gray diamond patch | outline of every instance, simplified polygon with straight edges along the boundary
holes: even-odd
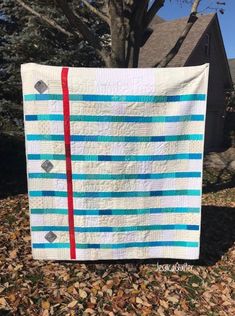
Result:
[[[55,241],[56,237],[57,238],[56,234],[51,231],[49,232],[45,235],[45,239],[51,243],[54,241]]]
[[[48,173],[52,170],[54,166],[53,165],[49,160],[47,160],[43,162],[41,166],[44,170]]]
[[[34,87],[40,94],[44,93],[48,88],[48,87],[45,82],[44,82],[41,80],[37,82]]]

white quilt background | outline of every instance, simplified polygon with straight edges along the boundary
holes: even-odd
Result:
[[[192,67],[153,69],[115,69],[54,67],[29,63],[22,65],[21,71],[23,84],[25,133],[32,250],[34,259],[83,260],[167,258],[198,259],[200,246],[201,202],[203,150],[209,64]],[[45,164],[51,168],[45,170]]]

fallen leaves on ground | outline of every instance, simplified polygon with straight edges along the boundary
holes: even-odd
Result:
[[[59,316],[96,315],[113,316],[117,315],[130,316],[138,315],[181,316],[199,315],[212,316],[230,316],[235,315],[235,273],[234,269],[235,257],[235,249],[234,244],[223,252],[221,259],[212,265],[201,265],[196,262],[187,262],[188,266],[183,262],[166,262],[159,260],[153,262],[142,262],[138,261],[129,263],[114,262],[104,263],[70,263],[32,260],[29,227],[28,202],[26,194],[0,200],[1,221],[0,236],[0,315]],[[235,189],[228,189],[214,193],[203,195],[203,204],[217,207],[221,206],[231,208],[235,206]]]

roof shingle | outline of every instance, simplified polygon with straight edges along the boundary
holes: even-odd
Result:
[[[175,44],[182,32],[187,22],[188,17],[180,19],[170,21],[160,22],[154,21],[151,27],[153,30],[153,32],[149,39],[141,50],[140,55],[139,63],[139,67],[151,67],[162,59],[169,51]],[[182,45],[178,53],[169,64],[168,67],[179,67],[184,66],[188,58],[199,41],[199,40],[206,30],[208,26],[215,16],[215,14],[209,14],[207,15],[201,15],[195,23],[189,33]]]

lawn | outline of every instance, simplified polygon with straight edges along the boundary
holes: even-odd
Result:
[[[235,315],[235,249],[234,245],[235,235],[235,188],[230,188],[202,195],[203,197],[201,247],[201,256],[199,261],[165,260],[153,260],[121,262],[81,263],[71,263],[33,260],[31,254],[29,227],[28,200],[27,195],[22,194],[0,200],[1,221],[0,248],[0,315],[45,315],[106,315],[110,316],[119,315],[130,315],[188,316],[192,315],[219,316]]]

